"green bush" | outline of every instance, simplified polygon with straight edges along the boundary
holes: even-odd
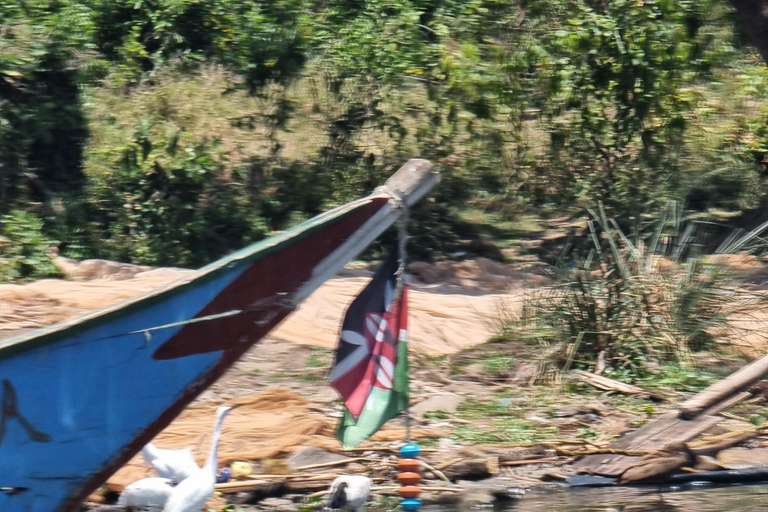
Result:
[[[31,213],[19,210],[14,210],[0,219],[0,266],[0,281],[15,281],[25,279],[38,279],[48,277],[56,277],[61,275],[60,271],[53,263],[50,256],[50,249],[57,243],[47,238],[43,233],[43,220]]]
[[[101,256],[123,261],[155,265],[197,267],[264,237],[266,229],[242,182],[246,178],[240,169],[226,169],[217,141],[194,141],[177,130],[163,134],[156,131],[150,120],[144,119],[135,130],[130,142],[116,152],[118,157],[109,171],[90,184],[88,207],[92,227],[111,243],[98,251]]]

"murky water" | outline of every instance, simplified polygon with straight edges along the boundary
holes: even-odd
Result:
[[[559,491],[532,491],[497,508],[493,512],[666,512],[701,512],[768,511],[768,484],[741,486],[718,486],[693,484],[674,488],[667,488],[661,493],[658,488],[590,488],[570,489]],[[458,509],[433,506],[427,506],[421,509],[425,512],[466,512]]]

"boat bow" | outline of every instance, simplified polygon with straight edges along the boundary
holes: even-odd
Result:
[[[0,343],[0,379],[2,383],[2,408],[0,420],[0,509],[4,512],[70,512],[78,509],[81,502],[177,416],[193,400],[291,312],[307,296],[363,250],[437,183],[438,177],[427,160],[411,160],[369,196],[328,211],[285,232],[252,245],[158,289],[106,308]]]

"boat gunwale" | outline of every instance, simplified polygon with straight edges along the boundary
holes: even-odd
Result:
[[[0,341],[0,360],[9,358],[21,353],[55,343],[60,340],[103,325],[176,296],[188,290],[205,284],[238,267],[249,265],[262,258],[313,233],[324,226],[330,221],[340,221],[361,207],[366,205],[379,198],[392,199],[392,194],[382,190],[377,190],[370,195],[326,211],[279,234],[265,238],[236,251],[184,276],[137,295],[107,306],[43,327]],[[195,317],[191,315],[187,320]]]

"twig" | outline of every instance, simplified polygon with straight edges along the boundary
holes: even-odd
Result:
[[[578,450],[574,451],[568,450],[557,450],[558,455],[575,456],[585,455],[606,454],[614,454],[632,456],[643,456],[653,452],[645,451],[641,451],[599,447],[594,449]]]
[[[363,457],[356,457],[348,459],[330,462],[308,465],[294,468],[299,471],[319,468],[326,467],[336,466],[346,464],[351,462],[355,462],[365,460],[370,460],[369,458]]]
[[[442,464],[436,466],[437,470],[441,470],[461,461],[464,460],[464,457],[458,457],[460,458],[453,459],[447,462],[441,463]]]
[[[705,444],[714,443],[722,441],[736,437],[742,435],[753,432],[757,433],[758,429],[754,428],[750,428],[734,431],[732,431],[717,435],[707,437],[706,439],[699,443],[690,443],[689,446],[690,449],[698,449],[697,447]]]
[[[419,460],[421,466],[432,472],[442,480],[447,482],[451,481],[440,471],[427,463],[423,460]]]
[[[561,460],[558,458],[544,458],[540,459],[532,459],[515,461],[501,462],[500,463],[501,466],[517,466],[534,464],[543,463],[556,462]]]
[[[720,412],[719,414],[724,417],[744,422],[751,423],[749,419],[741,417],[731,413],[725,412]]]

